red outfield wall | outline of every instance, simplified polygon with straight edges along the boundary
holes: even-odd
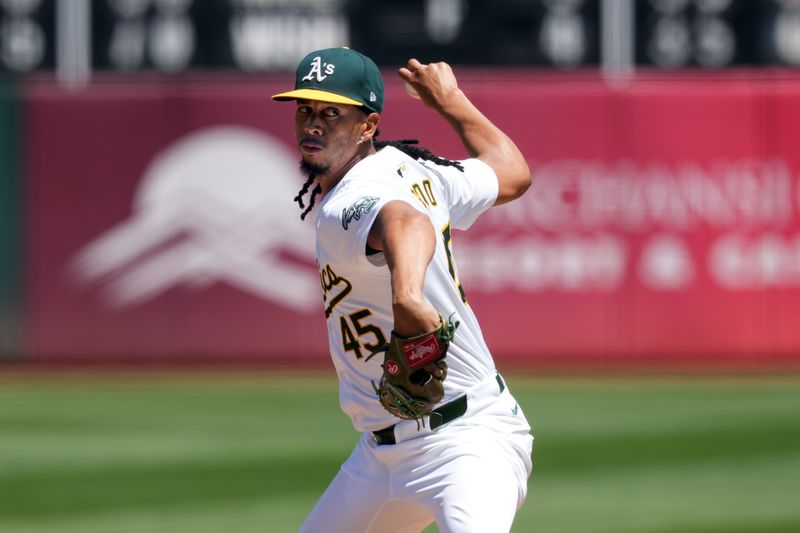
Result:
[[[587,74],[563,77],[514,72],[462,72],[462,87],[482,110],[516,140],[530,162],[536,183],[522,200],[489,211],[470,231],[454,235],[454,249],[462,282],[498,360],[510,363],[613,361],[650,364],[660,360],[744,363],[800,360],[800,79],[760,72],[643,79],[614,88]],[[36,361],[227,359],[237,361],[324,361],[327,357],[320,288],[313,257],[313,231],[291,200],[301,184],[292,137],[292,105],[269,102],[268,96],[285,89],[292,76],[262,79],[103,80],[80,92],[63,92],[47,80],[32,80],[24,90],[26,215],[26,353]],[[463,157],[459,140],[435,114],[407,96],[389,73],[381,138],[415,138],[445,156]]]

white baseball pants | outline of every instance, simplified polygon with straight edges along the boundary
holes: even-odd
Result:
[[[300,529],[300,533],[403,533],[420,532],[435,520],[441,533],[497,533],[510,530],[516,511],[524,501],[532,465],[531,459],[533,440],[527,420],[507,388],[502,393],[485,396],[468,394],[468,408],[466,414],[430,432],[390,445],[377,445],[369,432],[364,434],[349,457],[313,509]],[[401,422],[407,435],[410,422]],[[485,391],[488,385],[484,384],[475,390]]]

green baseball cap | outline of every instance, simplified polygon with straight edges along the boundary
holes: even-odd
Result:
[[[271,96],[273,100],[284,101],[301,99],[361,106],[373,112],[382,113],[384,97],[384,86],[381,74],[377,66],[371,59],[356,51],[345,47],[319,50],[307,55],[297,66],[295,90]]]

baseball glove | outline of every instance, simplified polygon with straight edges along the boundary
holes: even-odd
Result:
[[[444,319],[440,314],[440,326],[432,331],[408,338],[400,337],[393,332],[389,343],[376,349],[369,357],[384,351],[383,374],[377,386],[372,383],[379,400],[388,412],[401,419],[414,419],[424,424],[423,416],[431,413],[434,407],[444,396],[443,382],[447,373],[447,365],[444,359],[455,331],[461,322]]]

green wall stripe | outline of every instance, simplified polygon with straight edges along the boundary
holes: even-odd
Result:
[[[21,273],[22,251],[20,218],[21,214],[20,184],[18,177],[18,101],[12,84],[9,80],[0,78],[0,361],[18,360],[21,356],[21,330],[22,310]]]

